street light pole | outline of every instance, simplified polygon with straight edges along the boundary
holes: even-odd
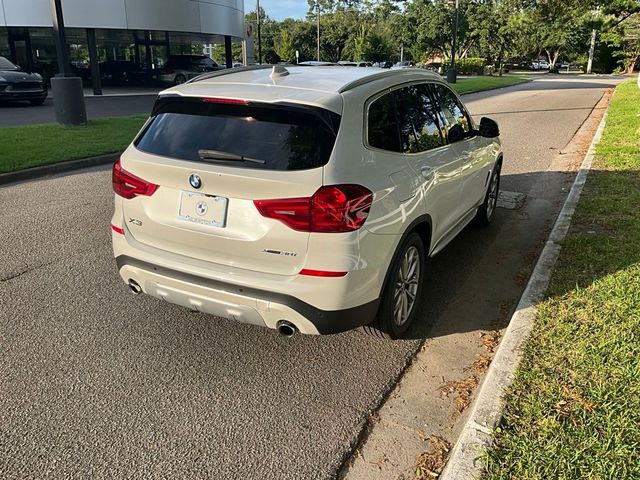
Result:
[[[456,61],[457,45],[457,41],[459,21],[459,0],[455,0],[455,6],[453,24],[453,32],[452,47],[451,64],[450,68],[447,72],[447,82],[452,83],[456,83],[457,81]]]
[[[66,38],[64,22],[61,0],[50,0],[50,4],[52,15],[52,22],[57,53],[58,73],[61,76],[68,77],[72,76],[69,67],[70,62],[68,48]]]
[[[314,4],[315,9],[316,7],[317,32],[317,60],[320,61],[320,6],[318,0],[316,0]]]
[[[261,24],[260,5],[259,0],[255,0],[257,1],[256,13],[257,17],[257,26],[258,48],[258,63],[262,65],[262,60],[261,39]]]

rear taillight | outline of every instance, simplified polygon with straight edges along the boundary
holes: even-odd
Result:
[[[112,179],[113,189],[116,194],[126,199],[131,199],[137,196],[150,196],[157,190],[158,185],[149,182],[123,169],[119,159],[113,166]]]
[[[368,189],[359,185],[348,184],[321,187],[311,198],[296,198],[261,200],[253,201],[262,216],[278,220],[295,230],[299,231],[323,233],[335,233],[355,231],[363,225],[368,215],[372,203],[373,195]]]

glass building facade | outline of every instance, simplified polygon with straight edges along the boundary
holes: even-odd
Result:
[[[148,78],[153,80],[153,72],[161,68],[170,55],[202,54],[209,45],[222,45],[226,42],[241,42],[244,34],[244,6],[242,0],[224,0],[215,4],[199,0],[62,0],[66,26],[65,30],[72,72],[89,82],[90,72],[89,31],[95,32],[98,62],[102,63],[112,61],[132,62],[137,68],[148,73]],[[0,0],[0,56],[6,57],[26,70],[35,71],[49,78],[58,73],[56,46],[53,32],[49,0]],[[213,60],[220,64],[225,64],[227,59],[222,56]],[[206,51],[224,52],[224,48],[206,49]]]

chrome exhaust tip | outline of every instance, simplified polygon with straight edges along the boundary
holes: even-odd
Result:
[[[292,337],[298,330],[297,327],[290,322],[285,320],[281,320],[277,322],[276,329],[280,335],[288,338]]]
[[[128,280],[128,284],[130,291],[135,295],[139,295],[142,291],[142,290],[140,286],[135,280],[131,279]]]

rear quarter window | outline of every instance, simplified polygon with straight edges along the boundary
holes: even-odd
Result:
[[[222,164],[226,166],[242,168],[259,168],[277,170],[302,170],[320,167],[327,163],[332,152],[340,122],[340,116],[324,109],[288,104],[251,104],[245,105],[205,102],[201,99],[170,98],[159,100],[154,108],[151,121],[133,144],[140,150],[147,153],[188,161]],[[198,153],[203,150],[212,150],[262,160],[263,164],[236,161],[203,159]]]

